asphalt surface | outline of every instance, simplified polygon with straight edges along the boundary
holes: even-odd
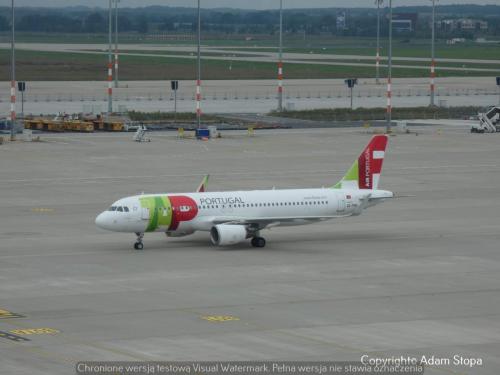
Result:
[[[153,133],[151,143],[133,143],[131,134],[42,135],[42,142],[28,143],[17,142],[0,144],[0,311],[0,354],[0,374],[71,374],[79,360],[357,360],[362,356],[387,357],[398,355],[481,358],[483,366],[472,368],[450,364],[426,369],[426,374],[497,374],[500,363],[500,280],[499,225],[500,145],[498,135],[470,135],[465,127],[423,127],[418,134],[392,136],[380,186],[405,196],[368,210],[364,216],[303,227],[277,228],[264,233],[269,245],[263,249],[253,249],[247,243],[221,250],[210,245],[207,233],[181,239],[168,239],[162,234],[145,235],[145,252],[133,251],[134,235],[104,232],[94,227],[94,217],[116,199],[137,193],[193,191],[207,171],[212,174],[209,190],[222,190],[330,186],[341,177],[371,136],[359,129],[262,131],[251,137],[235,132],[225,133],[222,139],[206,142],[176,139],[174,133]],[[22,315],[16,318],[6,312]]]

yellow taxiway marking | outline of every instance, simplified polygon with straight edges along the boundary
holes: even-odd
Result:
[[[203,316],[200,318],[210,322],[220,322],[235,321],[239,321],[240,319],[240,318],[233,316]]]
[[[50,208],[33,208],[32,210],[33,212],[44,213],[51,213],[55,211],[54,209]]]
[[[22,315],[11,312],[6,310],[0,309],[0,319],[20,318],[23,317]]]
[[[59,333],[60,333],[60,331],[55,329],[49,328],[33,328],[31,329],[15,329],[10,331],[10,333],[17,335],[37,335],[48,334],[53,335]]]

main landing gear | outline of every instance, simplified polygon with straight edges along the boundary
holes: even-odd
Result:
[[[265,247],[266,243],[266,240],[262,237],[253,237],[251,241],[251,245],[254,247],[261,248]]]
[[[136,243],[134,245],[134,249],[137,250],[143,250],[143,242],[142,242],[144,235],[144,233],[136,233],[137,237]]]

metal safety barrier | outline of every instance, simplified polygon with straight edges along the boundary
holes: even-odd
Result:
[[[251,94],[247,92],[208,91],[202,96],[203,100],[220,101],[240,101],[269,100],[277,98],[277,94],[273,92],[269,91]],[[107,101],[107,96],[64,94],[45,94],[47,95],[25,93],[24,98],[24,102],[44,102],[48,103],[55,102],[98,102]],[[319,99],[350,98],[350,90],[334,90],[313,92],[291,89],[285,91],[285,96],[287,100],[295,99],[300,100],[304,99],[313,100]],[[447,88],[436,90],[436,96],[454,97],[452,96],[497,96],[499,92],[495,89],[486,88],[482,89],[457,88],[455,89]],[[114,94],[113,101],[139,102],[144,101],[175,101],[173,94],[157,93],[146,93],[141,95],[119,94]],[[413,89],[393,89],[393,96],[398,97],[415,97],[430,96],[429,89]],[[358,98],[381,98],[386,96],[385,88],[375,89],[374,88],[355,90],[354,95]],[[194,101],[196,97],[191,93],[186,93],[178,92],[176,100],[183,101],[189,100]],[[5,95],[0,95],[0,103],[6,103],[10,101],[10,97]]]

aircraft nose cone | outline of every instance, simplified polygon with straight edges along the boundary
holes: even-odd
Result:
[[[96,226],[102,229],[107,229],[107,226],[106,213],[103,212],[96,217],[95,222]]]

